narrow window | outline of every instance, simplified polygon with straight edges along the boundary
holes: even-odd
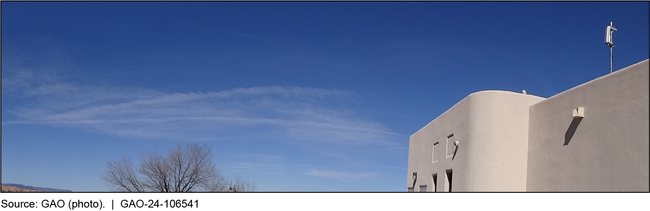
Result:
[[[421,185],[419,186],[420,188],[419,192],[426,192],[427,190],[427,185]]]
[[[433,184],[433,188],[432,186],[433,192],[437,192],[437,174],[433,174],[432,176]]]
[[[451,169],[447,170],[446,169],[446,173],[445,178],[446,176],[445,182],[445,186],[444,188],[445,192],[452,192],[452,179],[453,173]]]
[[[454,143],[455,139],[454,138],[454,134],[452,134],[447,137],[446,146],[446,157],[448,158],[453,156],[454,148],[455,147]]]
[[[436,153],[437,144],[438,146],[439,142],[435,142],[433,145],[432,150],[432,163],[433,163],[437,162],[436,155],[435,151]]]

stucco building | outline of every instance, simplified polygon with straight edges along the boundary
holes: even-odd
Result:
[[[506,91],[480,91],[469,95],[409,137],[407,190],[416,192],[473,191],[484,192],[507,191],[530,191],[534,192],[553,191],[627,191],[649,191],[649,74],[648,59],[572,88],[548,98]]]

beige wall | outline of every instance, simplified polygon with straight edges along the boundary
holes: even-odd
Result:
[[[453,170],[453,191],[526,191],[526,168],[528,129],[528,118],[529,106],[545,99],[536,96],[504,91],[482,91],[471,94],[411,136],[409,140],[409,151],[407,181],[407,187],[413,187],[412,173],[417,171],[418,177],[414,190],[419,191],[419,185],[427,185],[427,191],[433,191],[432,175],[437,174],[438,180],[437,191],[444,191],[445,172],[448,168]],[[450,156],[454,150],[453,143],[447,143],[447,138],[450,134],[454,135],[454,140],[460,143],[455,157]],[[435,142],[439,143],[436,147],[437,162],[432,162],[433,146]]]
[[[649,187],[649,140],[648,59],[641,62],[565,91],[530,107],[527,184],[527,191],[648,191]],[[585,117],[580,121],[572,118],[572,108],[585,107]]]
[[[433,191],[432,174],[438,174],[437,191],[444,191],[445,170],[453,169],[453,191],[642,191],[649,192],[649,88],[648,59],[573,88],[547,99],[535,96],[503,91],[483,91],[471,94],[409,137],[409,150],[407,180],[407,187],[413,187],[417,193],[420,185],[427,185],[427,191]],[[454,140],[461,142],[454,160],[447,151],[455,148],[448,145],[447,137],[454,133]],[[574,118],[572,111],[579,107],[584,107],[584,118]],[[435,149],[436,163],[432,161],[433,145],[438,142]],[[418,172],[418,178],[414,186],[412,172]]]

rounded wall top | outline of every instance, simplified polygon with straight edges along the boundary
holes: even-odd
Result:
[[[469,98],[469,96],[478,95],[488,95],[501,94],[518,95],[534,97],[534,98],[547,99],[539,96],[538,96],[525,93],[521,93],[509,91],[499,90],[483,90],[481,91],[475,92],[468,95]]]

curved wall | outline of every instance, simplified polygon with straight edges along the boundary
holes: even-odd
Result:
[[[411,136],[409,140],[409,154],[407,182],[407,187],[413,187],[412,173],[417,171],[418,175],[414,190],[418,191],[420,185],[427,185],[427,191],[434,191],[432,175],[437,173],[437,191],[444,191],[445,172],[449,169],[453,170],[452,179],[452,191],[525,191],[526,185],[526,169],[528,126],[528,110],[529,106],[545,99],[536,96],[504,91],[482,91],[471,94]],[[460,142],[455,156],[449,151],[454,151],[453,142],[448,143],[447,137],[453,133],[453,141]],[[435,160],[432,155],[438,156]],[[437,142],[436,147],[432,146]]]
[[[506,191],[632,191],[648,192],[650,186],[649,155],[650,148],[649,91],[649,59],[585,83],[546,99],[540,97],[505,91],[482,91],[471,94],[409,137],[409,148],[407,186],[419,192],[421,184],[428,191],[434,191],[432,175],[437,174],[437,191],[445,191],[446,170],[453,170],[452,191],[476,191],[483,192]],[[573,110],[580,107],[584,110],[584,117],[574,117]],[[453,141],[460,141],[455,157],[448,152],[454,150]],[[418,172],[418,180],[413,180],[413,172]],[[453,140],[447,140],[452,133]]]

